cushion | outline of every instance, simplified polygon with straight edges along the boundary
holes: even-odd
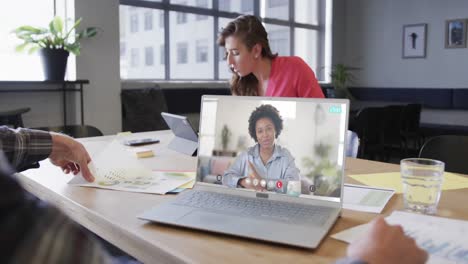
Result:
[[[211,169],[210,174],[215,175],[223,175],[225,171],[229,168],[233,159],[234,158],[228,157],[213,157],[211,160]]]

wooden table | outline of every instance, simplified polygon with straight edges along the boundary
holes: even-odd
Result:
[[[237,263],[244,260],[254,263],[329,263],[338,258],[345,256],[347,244],[328,237],[324,240],[319,248],[314,251],[222,235],[150,223],[136,218],[135,216],[150,208],[175,197],[174,195],[154,195],[70,186],[66,184],[72,176],[65,175],[58,169],[45,160],[39,169],[27,171],[17,175],[26,189],[37,196],[56,205],[79,223],[138,259],[145,263],[178,263],[182,262],[199,263]],[[183,155],[170,150],[166,146],[173,136],[169,131],[144,133],[138,135],[151,135],[160,138],[161,143],[149,146],[156,152],[156,157],[144,161],[149,165],[164,169],[176,168],[181,169],[196,169],[196,158]],[[468,189],[443,191],[439,206],[439,215],[450,218],[468,220],[468,212],[464,203],[468,194]],[[348,158],[345,170],[346,174],[373,173],[399,171],[398,165]],[[376,214],[344,210],[342,216],[331,230],[332,234],[357,225],[365,223],[377,216]],[[82,139],[92,155],[110,136],[104,137]],[[389,202],[382,214],[388,215],[393,211],[402,208],[402,195],[396,194]],[[351,179],[347,178],[347,182],[356,183]]]

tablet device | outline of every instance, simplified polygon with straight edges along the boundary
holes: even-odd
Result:
[[[167,124],[174,134],[176,138],[174,138],[167,147],[171,149],[188,155],[194,155],[198,147],[198,138],[197,134],[191,125],[187,118],[188,117],[168,113],[162,112],[161,115]]]

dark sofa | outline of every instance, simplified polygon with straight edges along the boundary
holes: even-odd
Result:
[[[363,102],[372,102],[376,103],[381,102],[385,105],[393,103],[397,104],[406,103],[418,103],[422,105],[420,126],[426,136],[446,134],[468,134],[468,89],[462,88],[393,88],[371,87],[353,87],[349,89],[358,101],[354,104],[359,104]],[[350,108],[353,109],[353,104]]]

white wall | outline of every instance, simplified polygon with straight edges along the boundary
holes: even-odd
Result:
[[[356,72],[358,79],[352,86],[375,87],[468,88],[468,48],[456,49],[445,49],[445,21],[449,19],[468,18],[468,0],[448,0],[444,1],[434,0],[356,0],[350,1],[336,0],[336,12],[344,13],[344,18],[339,16],[335,17],[335,54],[334,63],[345,63],[352,66],[361,67],[361,71]],[[428,23],[426,59],[402,59],[402,29],[404,24]],[[336,35],[340,32],[344,32],[345,40],[341,39]]]
[[[119,55],[119,0],[102,0],[98,1],[90,0],[80,0],[75,2],[75,17],[84,17],[82,26],[98,26],[101,30],[100,34],[96,37],[83,42],[82,49],[82,54],[76,58],[77,79],[89,79],[91,84],[87,86],[84,96],[85,108],[85,123],[91,125],[98,127],[104,134],[110,134],[115,133],[121,130],[121,112],[120,93],[121,89],[120,78]]]

